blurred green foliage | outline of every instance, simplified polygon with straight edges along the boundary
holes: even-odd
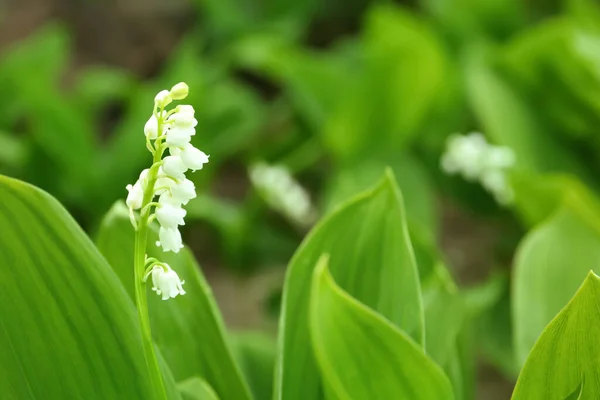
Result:
[[[120,249],[103,218],[149,160],[141,134],[155,93],[181,80],[191,87],[189,102],[196,108],[199,123],[193,144],[212,156],[207,167],[193,178],[201,193],[188,207],[189,217],[219,236],[218,258],[224,265],[247,273],[267,265],[285,265],[306,233],[272,211],[247,180],[247,168],[259,159],[286,166],[309,192],[321,215],[337,209],[349,198],[372,187],[388,167],[389,191],[399,185],[407,214],[398,217],[388,203],[347,218],[347,232],[368,228],[372,239],[380,226],[366,227],[352,221],[398,219],[396,238],[410,234],[410,248],[405,255],[399,245],[386,251],[402,253],[420,279],[424,314],[404,325],[368,296],[387,298],[388,292],[357,294],[338,272],[352,270],[352,260],[338,266],[334,247],[320,243],[310,255],[297,255],[291,269],[305,256],[305,286],[322,252],[332,253],[331,262],[313,282],[329,303],[316,318],[327,318],[328,306],[348,318],[348,324],[361,324],[372,315],[347,299],[327,274],[331,271],[339,287],[385,316],[418,341],[424,334],[430,355],[450,379],[456,398],[473,398],[473,352],[477,352],[513,380],[543,329],[571,298],[590,269],[596,270],[600,213],[598,198],[600,163],[600,6],[593,0],[522,1],[518,0],[424,0],[401,4],[360,0],[287,2],[279,0],[198,0],[190,2],[197,19],[156,74],[148,79],[111,65],[90,65],[74,69],[72,28],[62,23],[49,24],[3,52],[0,67],[0,172],[43,188],[61,201],[86,230],[98,231],[98,245],[107,258]],[[518,160],[511,180],[517,199],[509,209],[500,209],[478,186],[441,174],[438,163],[447,137],[454,132],[482,131],[495,144],[511,147]],[[451,263],[438,247],[443,225],[441,212],[446,204],[458,205],[466,214],[496,227],[505,244],[520,243],[511,273],[514,244],[505,255],[498,245],[483,266],[496,272],[479,286],[465,290],[456,284]],[[271,370],[275,351],[260,337],[256,346],[248,338],[237,341],[244,370],[239,371],[227,349],[229,375],[249,375],[250,389],[238,379],[235,384],[208,378],[217,392],[264,393],[272,381],[254,373],[254,366]],[[172,367],[176,379],[219,374],[200,362],[183,373]],[[220,321],[209,321],[216,342],[221,341]],[[324,345],[335,339],[312,327]],[[199,377],[186,383],[186,387],[203,387]],[[317,361],[323,370],[329,355],[323,352]],[[386,337],[397,335],[396,327],[386,326]],[[343,244],[343,234],[334,230],[331,237]],[[203,300],[208,315],[214,315],[210,301]],[[305,336],[300,342],[307,344],[309,326],[303,326]],[[416,294],[409,304],[416,306],[422,298]],[[326,221],[316,231],[326,236]],[[416,321],[426,320],[424,333]],[[295,383],[305,386],[304,376]]]

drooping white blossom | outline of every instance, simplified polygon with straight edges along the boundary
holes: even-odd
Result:
[[[138,181],[133,185],[130,184],[125,187],[128,191],[128,195],[126,201],[128,208],[135,210],[140,209],[142,206],[144,192],[141,183]]]
[[[165,252],[172,251],[176,253],[183,247],[182,239],[181,234],[177,228],[166,228],[161,226],[159,229],[159,241],[156,242],[157,246],[161,246]]]
[[[188,169],[182,160],[182,158],[178,156],[171,156],[164,157],[162,168],[163,172],[167,175],[177,179],[185,179],[185,173]]]
[[[472,133],[468,135],[453,135],[448,138],[445,151],[440,161],[442,170],[448,174],[458,174],[470,181],[478,181],[486,190],[492,194],[498,203],[507,204],[511,202],[514,195],[507,176],[507,172],[514,164],[516,160],[515,154],[510,148],[493,145],[487,142],[484,136],[479,133]]]
[[[167,199],[171,197],[169,196],[165,197],[166,193],[160,196],[159,204],[156,208],[155,214],[157,219],[161,226],[168,228],[175,228],[179,225],[185,225],[184,218],[186,214],[186,210],[181,207],[182,206],[162,199]]]
[[[166,137],[166,142],[167,146],[172,147],[180,148],[185,146],[190,143],[192,136],[195,135],[195,129],[191,127],[184,127],[172,126],[168,131]]]
[[[189,169],[194,172],[203,168],[203,165],[209,162],[209,156],[203,152],[192,145],[188,143],[188,144],[184,146],[179,155],[185,167]]]
[[[185,282],[179,278],[178,274],[167,264],[163,263],[162,265],[154,265],[150,272],[146,273],[144,280],[145,282],[150,274],[151,275],[153,286],[152,290],[162,297],[162,300],[166,300],[177,297],[178,295],[182,295],[186,293],[182,286]]]

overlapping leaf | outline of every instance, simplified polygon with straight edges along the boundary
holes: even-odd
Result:
[[[440,368],[426,356],[423,349],[400,329],[344,292],[334,281],[327,268],[327,257],[322,257],[315,269],[312,284],[310,315],[310,329],[313,347],[324,381],[327,392],[337,399],[386,399],[437,400],[453,399],[452,386]]]
[[[3,228],[0,237],[0,259],[2,274],[0,281],[0,396],[4,399],[153,399],[154,395],[145,364],[136,312],[131,301],[116,275],[92,243],[60,204],[45,192],[16,180],[0,176],[0,224]],[[177,398],[169,371],[165,368],[165,382],[172,399]]]
[[[310,292],[309,282],[316,262],[323,253],[330,254],[330,270],[339,285],[356,299],[376,311],[409,334],[417,343],[422,343],[423,333],[423,318],[417,269],[406,225],[406,220],[399,191],[395,184],[395,178],[389,172],[374,189],[361,195],[341,206],[314,228],[297,251],[290,263],[284,289],[280,333],[280,350],[278,357],[275,398],[290,400],[295,399],[318,398],[320,391],[320,382],[310,344],[308,326],[308,303]]]
[[[600,346],[597,339],[600,334],[600,278],[591,271],[582,285],[568,304],[545,329],[533,348],[520,375],[512,399],[517,400],[577,399],[588,400],[600,398],[600,372],[597,361],[600,357]]]

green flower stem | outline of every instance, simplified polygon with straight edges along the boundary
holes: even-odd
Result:
[[[151,168],[148,175],[148,183],[145,189],[142,204],[142,210],[135,237],[134,260],[135,290],[135,299],[141,328],[143,349],[147,368],[154,387],[155,394],[157,399],[167,400],[167,397],[162,376],[154,349],[150,325],[146,286],[143,281],[143,277],[146,269],[146,248],[148,233],[150,212],[151,208],[146,206],[151,204],[154,193],[153,189],[157,178],[158,168]],[[160,143],[156,143],[157,148],[153,155],[153,166],[160,162],[162,154]],[[159,117],[158,122],[159,133],[162,126],[162,121]]]

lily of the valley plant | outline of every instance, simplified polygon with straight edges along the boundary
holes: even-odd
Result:
[[[188,170],[195,171],[201,169],[208,160],[208,156],[190,143],[197,124],[192,105],[179,105],[166,109],[175,100],[181,100],[188,96],[188,86],[183,82],[175,85],[170,91],[164,90],[156,95],[152,114],[144,128],[146,146],[152,155],[153,161],[151,167],[143,170],[135,184],[127,186],[128,194],[126,202],[129,209],[131,221],[136,231],[134,257],[135,295],[137,308],[142,331],[142,338],[146,363],[157,392],[167,398],[153,347],[148,312],[146,282],[151,276],[154,291],[165,300],[185,294],[183,287],[184,282],[168,264],[146,256],[146,245],[149,226],[155,219],[160,224],[158,245],[166,252],[171,251],[177,253],[183,246],[178,226],[183,225],[186,212],[183,206],[196,197],[195,186],[185,175]],[[139,219],[134,213],[139,209]]]

